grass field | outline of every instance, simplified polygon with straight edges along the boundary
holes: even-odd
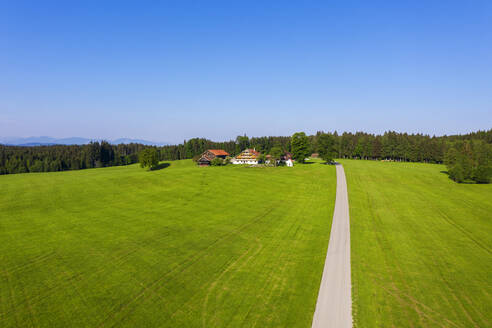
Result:
[[[175,161],[167,168],[149,172],[135,165],[129,166],[66,172],[0,176],[0,327],[310,327],[328,243],[335,195],[335,167],[317,164],[301,165],[291,168],[248,168],[235,166],[200,168],[187,161]]]
[[[443,173],[445,167],[440,165],[343,160],[348,184],[351,222],[352,270],[354,317],[358,327],[491,327],[492,321],[492,185],[456,184]]]

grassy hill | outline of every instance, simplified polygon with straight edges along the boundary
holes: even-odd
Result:
[[[440,165],[343,160],[347,178],[351,216],[352,274],[354,309],[354,317],[358,327],[490,327],[492,323],[492,185],[456,184],[443,173],[445,167]]]
[[[0,176],[0,327],[7,327],[261,327],[310,327],[328,243],[335,193],[335,167],[317,164],[298,166],[291,168],[248,168],[235,166],[199,168],[190,161],[175,161],[166,168],[150,172],[135,166],[117,167],[64,172]]]

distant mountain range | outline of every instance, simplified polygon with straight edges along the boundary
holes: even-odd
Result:
[[[78,137],[60,138],[56,138],[45,136],[41,136],[39,137],[29,137],[25,138],[13,137],[0,137],[0,144],[22,146],[31,146],[54,145],[81,145],[90,143],[92,141],[99,141],[102,139],[91,139]],[[151,141],[139,139],[121,138],[113,140],[106,140],[112,144],[122,144],[137,143],[147,145],[154,145],[159,146],[168,145],[169,143]]]

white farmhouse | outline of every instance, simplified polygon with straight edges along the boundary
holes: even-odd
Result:
[[[258,164],[259,162],[259,157],[260,153],[254,149],[247,149],[243,151],[238,155],[232,159],[231,163],[234,164]]]

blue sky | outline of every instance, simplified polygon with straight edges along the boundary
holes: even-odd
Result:
[[[363,131],[379,133],[389,130],[435,134],[452,134],[492,128],[492,1],[157,1],[0,1],[0,136],[35,136],[107,138],[143,138],[156,141],[178,142],[197,136],[224,141],[244,133],[250,136],[273,135],[289,135],[296,131]]]

